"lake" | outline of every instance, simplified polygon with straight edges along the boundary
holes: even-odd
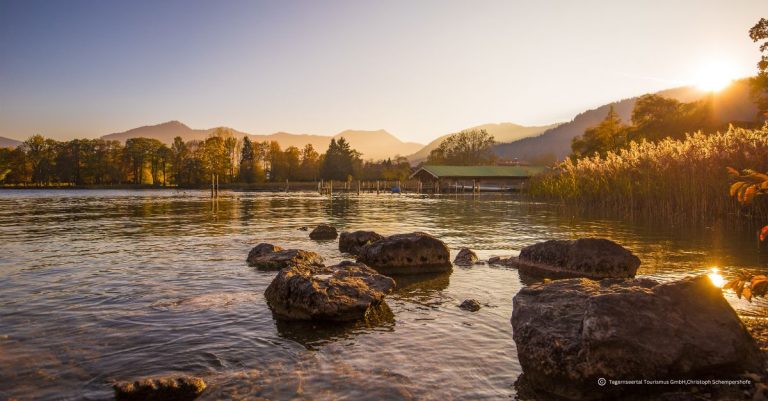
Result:
[[[374,326],[276,322],[262,295],[276,273],[255,270],[244,263],[250,248],[260,242],[315,251],[332,263],[344,260],[336,241],[313,241],[298,227],[329,223],[342,230],[374,230],[384,235],[423,230],[445,241],[454,256],[462,246],[475,250],[480,257],[516,255],[522,247],[542,240],[598,236],[612,239],[631,249],[643,261],[638,275],[666,281],[719,268],[727,278],[737,269],[765,270],[765,263],[756,252],[755,228],[722,223],[673,227],[663,221],[631,222],[573,215],[551,205],[529,202],[519,196],[506,194],[458,195],[376,194],[321,196],[312,192],[272,193],[226,192],[214,203],[206,191],[148,190],[1,190],[0,201],[0,398],[47,400],[112,399],[111,381],[178,373],[203,376],[210,386],[200,399],[322,399],[359,400],[404,399],[443,400],[513,398],[520,369],[510,323],[513,297],[525,284],[514,268],[488,266],[454,267],[453,273],[399,282],[397,290],[386,299],[393,315]],[[749,324],[760,325],[767,313],[764,300],[749,303],[729,294],[727,298]],[[467,298],[475,298],[485,306],[474,314],[456,306]]]

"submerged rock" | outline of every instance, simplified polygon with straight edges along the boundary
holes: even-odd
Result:
[[[339,251],[357,255],[362,247],[366,245],[385,238],[381,235],[372,231],[356,231],[352,232],[341,232],[339,240]]]
[[[113,387],[115,394],[116,401],[188,401],[193,400],[199,396],[205,389],[206,385],[203,379],[197,377],[183,376],[172,378],[151,378],[128,382],[124,382],[116,383]]]
[[[633,278],[640,264],[640,260],[628,250],[612,241],[606,239],[588,238],[575,240],[551,240],[529,246],[522,249],[518,258],[511,261],[522,273],[536,276],[542,276],[550,278],[563,278],[584,277],[596,279],[607,278]]]
[[[416,232],[412,233],[393,235],[364,246],[360,250],[357,261],[372,267],[383,274],[418,274],[450,271],[452,268],[449,249],[442,241],[426,233]]]
[[[459,306],[459,308],[472,312],[475,312],[481,309],[481,305],[477,300],[473,299],[467,299],[462,302]]]
[[[270,244],[262,243],[253,248],[248,254],[247,263],[251,266],[263,270],[278,270],[289,266],[298,265],[323,266],[323,258],[315,252],[293,249],[285,250],[279,247]]]
[[[511,257],[504,258],[499,256],[495,256],[488,259],[488,264],[493,265],[512,266],[516,266],[517,260],[517,258]]]
[[[457,265],[472,265],[477,262],[478,258],[474,251],[473,251],[468,248],[462,248],[459,252],[455,258],[453,263]]]
[[[321,224],[311,231],[309,235],[310,239],[317,240],[330,240],[338,238],[338,233],[335,227],[331,226],[327,224]]]
[[[343,262],[334,266],[322,267],[299,265],[281,270],[265,291],[265,297],[274,314],[281,318],[293,320],[312,320],[349,321],[364,318],[369,311],[383,302],[386,294],[390,293],[395,286],[394,280],[380,274],[361,263]]]
[[[705,275],[663,284],[647,279],[607,279],[600,281],[581,279],[557,280],[524,288],[514,297],[511,322],[519,359],[527,383],[537,389],[571,399],[587,399],[604,397],[609,391],[621,391],[621,386],[596,391],[597,378],[675,379],[713,377],[722,379],[735,376],[746,371],[761,371],[763,358],[754,340],[718,288]]]

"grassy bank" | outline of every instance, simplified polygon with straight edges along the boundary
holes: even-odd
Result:
[[[708,135],[697,133],[680,140],[667,139],[656,143],[644,142],[633,142],[628,149],[608,153],[605,157],[593,156],[573,161],[567,160],[553,173],[533,178],[529,189],[531,195],[536,198],[560,201],[565,205],[591,210],[596,210],[628,216],[640,215],[677,220],[693,219],[698,220],[721,216],[739,211],[739,206],[728,194],[731,179],[725,168],[729,166],[740,170],[747,168],[763,172],[768,171],[768,125],[761,129],[753,130],[730,128],[727,132]],[[765,216],[765,207],[749,211]]]

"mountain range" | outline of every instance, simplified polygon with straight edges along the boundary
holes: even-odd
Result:
[[[4,148],[5,147],[10,148],[14,148],[20,145],[22,142],[20,141],[4,137],[0,137],[0,148]]]
[[[598,107],[579,114],[571,121],[545,131],[536,136],[531,136],[508,143],[497,144],[494,148],[494,153],[501,158],[525,160],[534,164],[548,164],[564,158],[571,152],[571,142],[574,137],[582,135],[587,128],[594,126],[603,120],[612,106],[623,122],[630,123],[631,114],[638,97],[632,97]],[[749,95],[749,80],[743,79],[734,82],[728,87],[717,93],[705,92],[692,87],[682,87],[656,92],[661,96],[675,99],[681,102],[691,102],[702,99],[706,96],[713,96],[714,112],[714,118],[722,124],[739,121],[754,121],[757,114],[757,109]]]
[[[361,152],[364,159],[383,159],[400,155],[407,155],[415,152],[422,148],[422,144],[401,141],[391,134],[384,130],[369,131],[359,130],[345,130],[333,136],[328,136],[312,134],[296,134],[281,132],[268,135],[255,135],[228,128],[236,137],[242,138],[247,135],[253,141],[277,141],[283,149],[292,146],[301,148],[308,144],[312,145],[318,152],[323,153],[327,148],[332,138],[337,140],[343,137],[350,143],[351,147]],[[136,128],[123,132],[106,135],[102,139],[124,141],[129,138],[138,137],[155,138],[167,144],[171,144],[177,135],[186,141],[193,140],[203,140],[216,131],[220,127],[208,129],[193,129],[178,121],[171,121],[161,124]]]
[[[586,129],[597,124],[605,118],[611,105],[625,123],[630,123],[631,114],[638,97],[632,97],[600,106],[577,115],[570,122],[541,126],[526,126],[510,123],[488,124],[472,127],[467,129],[483,129],[495,137],[494,153],[502,159],[520,159],[536,164],[548,164],[564,158],[570,153],[573,138],[583,134]],[[255,135],[228,128],[233,135],[241,138],[246,135],[254,141],[277,141],[284,149],[291,146],[302,147],[310,143],[320,154],[326,150],[331,139],[343,137],[349,141],[351,147],[361,152],[364,159],[378,160],[398,156],[405,156],[413,164],[425,161],[431,151],[437,147],[449,134],[442,135],[425,146],[417,143],[403,141],[384,130],[367,131],[363,130],[346,130],[332,136],[312,134],[298,134],[279,132],[267,135]],[[718,93],[704,92],[692,87],[682,87],[656,92],[662,96],[676,99],[682,102],[691,102],[711,95],[714,105],[714,118],[723,124],[734,122],[754,121],[758,111],[749,96],[749,86],[747,78],[735,82]],[[170,145],[177,136],[185,140],[204,140],[219,128],[194,129],[178,121],[170,121],[161,124],[144,126],[103,136],[103,139],[124,141],[130,138],[141,137],[154,138]],[[13,139],[0,137],[0,147],[16,147],[22,143]]]

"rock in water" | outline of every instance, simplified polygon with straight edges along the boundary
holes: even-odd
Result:
[[[357,255],[361,247],[384,238],[382,235],[372,231],[356,231],[352,232],[341,232],[339,240],[339,251]]]
[[[457,265],[472,265],[477,262],[478,258],[474,251],[473,251],[468,248],[462,248],[459,252],[455,258],[453,263]]]
[[[607,391],[620,391],[620,387],[597,392],[597,378],[674,379],[709,377],[722,378],[733,377],[746,371],[759,371],[763,365],[763,358],[754,340],[717,287],[705,275],[663,284],[647,279],[607,279],[600,281],[581,279],[557,280],[524,288],[514,297],[511,322],[519,360],[528,384],[537,389],[571,399],[588,399],[605,396]]]
[[[317,240],[329,240],[336,239],[338,235],[336,228],[332,226],[325,224],[321,224],[311,231],[309,235],[310,239]]]
[[[112,387],[114,388],[116,401],[188,401],[193,400],[199,396],[205,389],[206,385],[203,379],[195,377],[179,377],[175,378],[154,378],[146,379],[130,382],[123,382],[117,383]]]
[[[504,258],[499,256],[495,256],[488,259],[488,264],[493,265],[511,266],[516,267],[517,265],[517,258],[511,257]]]
[[[473,299],[467,299],[462,302],[459,306],[459,308],[472,312],[475,312],[481,309],[481,305],[477,300]]]
[[[372,267],[383,274],[413,274],[443,272],[452,270],[449,250],[443,242],[426,233],[416,232],[414,233],[393,235],[364,246],[360,250],[357,261]]]
[[[266,243],[260,243],[251,249],[247,259],[250,260],[253,258],[255,258],[278,251],[284,250],[281,247]]]
[[[308,251],[293,249],[283,250],[282,248],[269,244],[262,243],[253,248],[248,254],[247,263],[251,266],[263,270],[278,270],[290,266],[299,264],[313,266],[323,266],[323,258],[316,253]]]
[[[349,321],[364,318],[370,309],[382,303],[386,294],[390,293],[395,286],[394,280],[380,274],[361,263],[343,262],[337,265],[326,267],[315,267],[298,265],[280,271],[265,291],[265,297],[274,314],[283,319],[298,320],[310,320]]]
[[[529,246],[522,249],[519,256],[514,264],[525,274],[554,278],[563,278],[584,277],[596,279],[609,278],[633,278],[640,264],[640,260],[628,250],[612,241],[606,239],[588,238],[575,240],[551,240]]]

